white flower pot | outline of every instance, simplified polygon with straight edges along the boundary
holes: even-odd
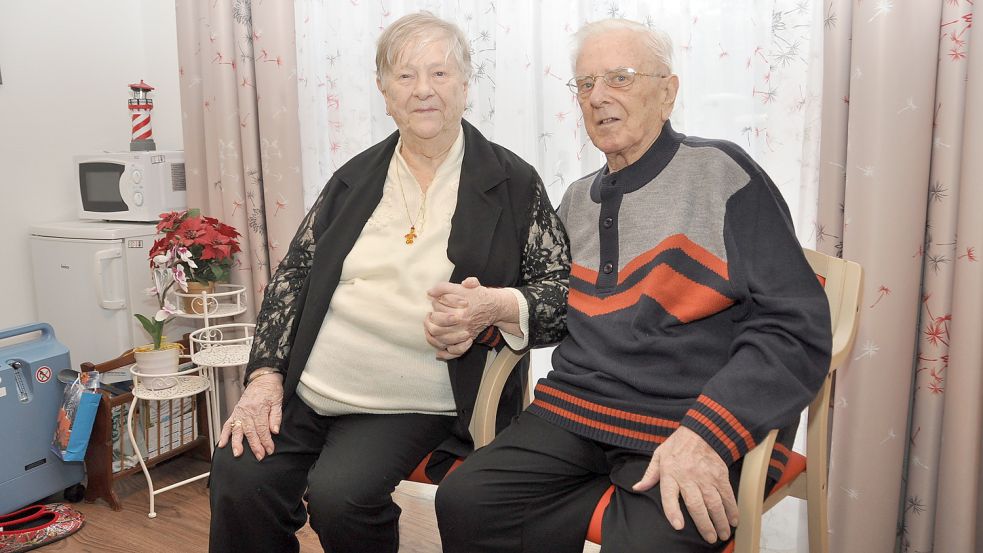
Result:
[[[178,347],[169,347],[171,348],[157,350],[149,349],[141,351],[142,347],[134,350],[134,356],[136,361],[137,371],[143,375],[165,374],[178,373],[179,355],[182,350]],[[177,382],[177,377],[173,376],[157,377],[149,377],[143,376],[140,380],[144,387],[151,390],[159,390],[173,387]]]

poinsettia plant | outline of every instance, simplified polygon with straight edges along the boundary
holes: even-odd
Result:
[[[241,234],[233,227],[222,223],[215,218],[202,216],[199,209],[190,209],[186,211],[163,213],[157,225],[157,232],[162,235],[154,244],[150,253],[151,258],[171,252],[176,248],[185,248],[189,254],[175,258],[177,264],[183,267],[187,280],[205,283],[228,280],[234,254],[240,251],[238,239]]]
[[[167,294],[175,286],[185,292],[187,291],[187,274],[184,267],[189,264],[194,265],[189,248],[181,246],[174,246],[161,253],[151,254],[151,268],[154,286],[146,290],[148,294],[156,297],[159,308],[153,317],[149,318],[141,314],[134,315],[152,338],[154,351],[162,348],[164,326],[176,315],[183,312],[178,308],[169,302]]]

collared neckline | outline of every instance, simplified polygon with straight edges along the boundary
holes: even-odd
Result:
[[[673,130],[668,119],[664,124],[659,136],[642,157],[633,163],[616,172],[611,173],[606,165],[597,173],[591,187],[591,197],[596,203],[601,201],[600,186],[617,186],[623,189],[624,193],[634,192],[650,182],[663,171],[675,155],[685,136]]]
[[[465,147],[464,130],[462,125],[459,130],[458,136],[448,151],[446,157],[436,169],[432,183],[445,179],[448,175],[461,170],[464,156]],[[402,144],[401,136],[397,141],[391,163],[395,168],[395,164],[402,164],[400,171],[404,174],[409,174],[414,182],[417,182],[400,151]]]

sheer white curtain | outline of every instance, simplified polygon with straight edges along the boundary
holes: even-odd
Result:
[[[666,30],[674,40],[674,70],[681,79],[680,97],[671,121],[676,129],[687,134],[731,140],[746,149],[777,183],[792,211],[798,234],[804,245],[813,245],[818,179],[818,149],[821,91],[823,5],[815,0],[743,0],[723,3],[718,0],[579,1],[477,0],[296,0],[296,16],[303,180],[306,205],[310,206],[333,171],[362,150],[384,138],[395,129],[376,88],[374,68],[375,41],[387,24],[408,13],[424,9],[458,24],[469,36],[474,70],[465,117],[492,140],[516,152],[538,169],[554,204],[558,204],[568,183],[602,166],[603,159],[585,134],[577,101],[564,85],[571,77],[571,36],[584,22],[610,17],[624,17]],[[796,551],[795,508],[772,514],[784,520],[769,524],[764,543],[772,553]],[[549,366],[548,354],[539,351],[533,362],[537,373],[544,374]]]

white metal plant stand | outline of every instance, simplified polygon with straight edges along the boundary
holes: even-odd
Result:
[[[194,367],[185,371],[163,374],[148,374],[139,372],[135,365],[130,369],[135,379],[132,392],[133,397],[127,417],[127,428],[131,443],[136,451],[138,460],[148,485],[150,510],[148,514],[149,518],[156,518],[155,503],[155,495],[207,477],[211,473],[207,472],[158,489],[154,488],[153,481],[136,438],[133,426],[133,418],[137,401],[141,400],[164,401],[192,397],[211,388],[211,368],[206,366]],[[143,378],[166,378],[176,380],[174,385],[164,389],[148,389],[142,381]],[[206,394],[206,411],[208,419],[212,418],[213,407],[211,394]]]
[[[191,310],[175,315],[179,317],[204,321],[204,326],[189,335],[190,351],[188,356],[195,366],[187,371],[165,374],[152,374],[140,373],[135,365],[131,370],[134,377],[133,398],[127,420],[128,433],[135,449],[139,450],[133,428],[134,408],[138,400],[164,401],[191,397],[204,392],[206,399],[206,417],[208,426],[210,453],[214,453],[215,444],[221,429],[218,376],[216,369],[239,366],[247,363],[252,343],[255,325],[250,323],[212,324],[215,319],[236,316],[246,311],[246,291],[243,285],[217,284],[215,292],[187,293],[172,291],[176,303],[189,299]],[[210,476],[208,472],[158,489],[154,488],[152,479],[141,452],[137,451],[140,465],[148,484],[150,505],[149,518],[156,518],[155,495]],[[141,378],[173,378],[176,384],[165,389],[151,389],[141,382]]]
[[[191,360],[198,366],[208,368],[207,373],[209,380],[208,394],[210,403],[213,407],[209,413],[210,451],[214,454],[214,447],[222,427],[219,396],[218,369],[243,365],[247,364],[252,342],[255,325],[250,323],[234,323],[213,325],[215,319],[231,317],[244,313],[246,309],[246,289],[243,285],[229,284],[217,284],[215,292],[188,293],[174,292],[178,300],[188,299],[193,300],[192,311],[176,315],[185,318],[203,320],[204,326],[189,335]]]
[[[220,325],[207,326],[193,332],[189,336],[191,359],[196,365],[209,368],[210,380],[209,394],[212,404],[216,407],[209,415],[210,444],[211,452],[214,453],[214,445],[222,427],[219,403],[218,369],[243,365],[247,363],[252,342],[255,325],[251,323],[232,323]]]

